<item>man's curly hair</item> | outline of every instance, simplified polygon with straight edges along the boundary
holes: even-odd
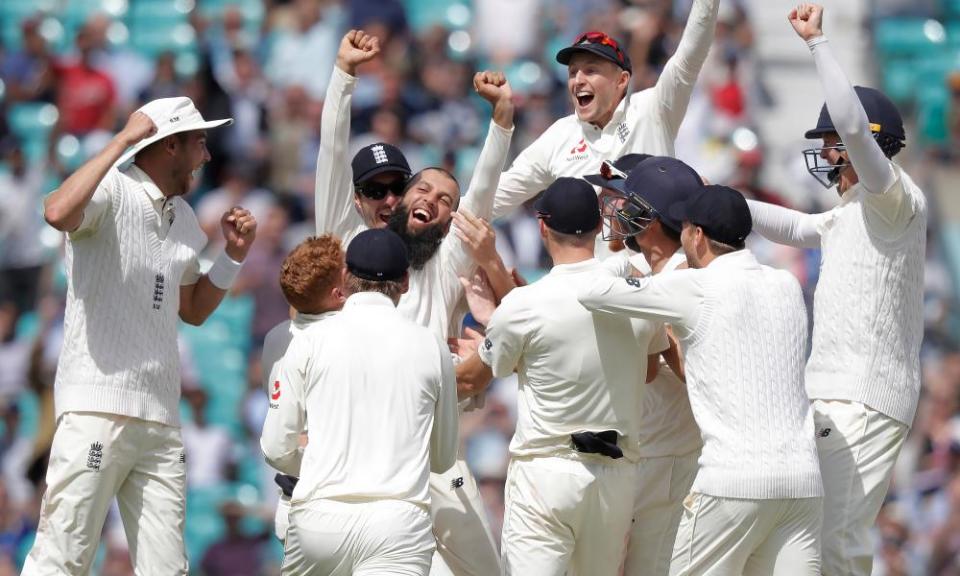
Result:
[[[301,313],[314,314],[324,312],[322,302],[331,289],[339,281],[345,265],[344,253],[339,238],[330,234],[326,234],[318,237],[309,237],[294,248],[281,264],[280,285],[287,302]]]

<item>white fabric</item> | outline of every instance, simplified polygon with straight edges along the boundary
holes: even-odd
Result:
[[[858,179],[868,191],[879,195],[884,193],[895,183],[896,175],[890,163],[872,134],[867,115],[853,87],[832,52],[830,45],[823,36],[810,41],[810,47],[825,96],[826,106],[833,124],[855,169]]]
[[[820,241],[819,222],[822,216],[807,214],[787,208],[754,200],[747,199],[747,203],[750,210],[753,224],[753,230],[771,241],[799,248],[820,248]]]
[[[897,166],[898,180],[884,195],[869,194],[860,183],[844,193],[840,204],[821,219],[822,264],[814,299],[814,324],[811,353],[805,374],[807,391],[811,399],[835,399],[861,402],[907,425],[913,422],[920,390],[919,350],[923,336],[923,284],[926,237],[926,202],[922,192],[902,169]],[[912,215],[893,236],[879,230],[880,207],[889,195],[902,195]]]
[[[292,505],[322,499],[365,501],[393,499],[428,507],[428,472],[443,472],[455,463],[458,443],[455,375],[447,346],[426,329],[402,318],[387,297],[374,292],[351,295],[340,313],[314,325],[292,341],[281,363],[276,396],[289,395],[293,401],[270,406],[260,444],[268,463],[284,473],[301,476],[291,499]],[[312,438],[300,456],[299,435],[306,425]]]
[[[392,500],[368,502],[343,502],[331,500],[323,500],[315,503],[293,505],[282,573],[300,576],[378,576],[383,575],[424,576],[428,573],[434,544],[429,516],[425,510],[407,502]],[[297,554],[289,553],[293,546],[300,548]]]
[[[111,503],[116,497],[128,544],[132,563],[137,574],[187,575],[188,567],[183,538],[185,522],[186,480],[183,446],[178,428],[117,415],[69,412],[59,418],[52,445],[37,536],[21,574],[29,576],[61,576],[65,574],[88,574],[101,539],[101,531]]]
[[[658,359],[659,369],[656,378],[647,384],[641,400],[639,422],[640,456],[644,458],[653,458],[665,456],[681,456],[701,449],[703,443],[699,429],[694,418],[686,385],[667,364],[661,355]],[[687,262],[682,249],[670,257],[658,274],[670,273]]]
[[[91,411],[129,416],[179,426],[180,373],[176,338],[180,285],[195,283],[199,277],[199,252],[207,241],[189,205],[180,197],[165,199],[153,182],[135,166],[124,172],[112,169],[100,183],[85,210],[82,225],[67,237],[65,263],[68,285],[64,329],[64,343],[56,374],[55,401],[57,417],[69,411]],[[158,275],[163,275],[162,294],[157,294]]]
[[[716,497],[692,492],[684,502],[684,511],[677,536],[670,571],[671,576],[717,575],[722,576],[820,576],[820,533],[823,513],[821,498],[747,500]]]
[[[510,450],[512,456],[552,455],[572,451],[570,434],[578,432],[616,430],[620,437],[618,444],[627,458],[635,461],[637,457],[637,411],[644,388],[648,353],[658,353],[667,347],[666,335],[660,323],[590,313],[577,302],[577,287],[587,287],[597,275],[609,277],[600,261],[592,259],[581,262],[554,266],[548,274],[533,284],[513,289],[502,301],[487,326],[486,339],[479,349],[480,359],[492,368],[494,376],[503,378],[516,370],[519,377],[518,419]]]
[[[655,155],[674,156],[674,142],[683,119],[698,75],[713,41],[719,0],[696,0],[691,10],[683,35],[675,53],[667,62],[654,87],[629,95],[621,101],[609,122],[602,129],[579,120],[575,113],[558,120],[535,141],[518,155],[510,168],[500,179],[493,216],[497,218],[507,215],[562,176],[577,177],[597,173],[603,160],[612,161],[628,153],[645,153]]]
[[[825,491],[822,542],[824,576],[870,576],[872,569],[873,555],[875,548],[872,530],[888,489],[897,457],[909,431],[907,426],[858,402],[814,400],[813,405],[817,432],[816,439]]]
[[[151,144],[173,134],[189,131],[204,130],[234,123],[232,118],[209,121],[205,121],[189,97],[173,97],[153,100],[140,107],[136,112],[141,112],[149,117],[158,129],[153,135],[140,141],[124,153],[114,165],[121,165]]]
[[[509,576],[563,576],[568,573],[595,576],[615,576],[619,570],[631,519],[633,492],[636,480],[636,467],[623,459],[615,460],[600,456],[580,455],[569,458],[553,457],[513,458],[509,465],[505,490],[505,506],[502,540],[503,574]]]
[[[235,261],[226,254],[226,252],[222,252],[215,260],[208,272],[208,277],[211,283],[216,287],[225,291],[229,290],[233,284],[242,267],[242,263]]]
[[[453,574],[457,576],[479,576],[500,574],[499,552],[490,530],[485,508],[475,479],[463,458],[458,458],[454,466],[445,472],[430,475],[430,510],[437,548],[433,556],[430,575]]]
[[[637,466],[633,518],[624,566],[624,576],[665,576],[669,573],[673,548],[683,511],[683,501],[690,492],[698,467],[699,450],[684,455],[649,458],[642,458]]]
[[[590,310],[670,322],[684,349],[687,387],[694,416],[702,434],[704,445],[694,490],[715,496],[757,499],[818,497],[823,495],[813,436],[813,414],[803,387],[802,369],[806,347],[806,312],[799,285],[791,274],[760,265],[748,249],[719,256],[705,268],[681,270],[642,279],[597,278],[579,288],[578,300]]]

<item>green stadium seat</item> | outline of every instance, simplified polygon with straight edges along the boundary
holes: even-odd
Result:
[[[33,102],[25,102],[12,105],[7,112],[7,120],[12,130],[20,139],[25,140],[40,136],[46,136],[58,120],[59,114],[54,104]]]
[[[882,63],[882,72],[883,90],[889,97],[897,103],[903,105],[911,103],[915,94],[917,73],[915,63],[910,59],[889,59]]]
[[[948,134],[947,125],[947,116],[950,98],[949,90],[942,82],[938,85],[930,85],[922,86],[918,93],[917,102],[917,124],[922,140],[931,144],[940,144],[946,142]]]
[[[435,25],[439,25],[453,29],[468,28],[472,15],[472,8],[469,1],[433,0],[404,0],[404,4],[408,18],[409,24],[414,31],[419,32]]]
[[[894,56],[912,56],[925,57],[938,51],[946,43],[947,37],[946,30],[939,21],[921,18],[889,18],[875,21],[874,36],[874,42],[882,58]]]

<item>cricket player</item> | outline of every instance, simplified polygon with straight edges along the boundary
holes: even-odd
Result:
[[[456,379],[448,347],[430,330],[403,317],[395,308],[408,282],[406,246],[394,232],[380,229],[358,233],[347,249],[343,289],[348,297],[341,313],[313,325],[293,340],[281,363],[278,395],[290,394],[292,399],[269,411],[260,444],[269,462],[285,473],[301,475],[293,493],[287,541],[298,540],[306,565],[287,555],[282,573],[302,576],[407,574],[428,575],[435,546],[430,517],[429,473],[445,471],[456,462],[458,439]],[[312,438],[303,450],[298,438],[306,426]]]
[[[514,289],[504,298],[488,323],[486,338],[476,354],[463,362],[468,378],[462,383],[461,394],[473,393],[493,376],[504,377],[517,370],[519,378],[518,423],[510,447],[502,544],[503,574],[528,576],[576,574],[615,575],[619,570],[632,517],[638,455],[638,410],[647,372],[647,351],[654,355],[667,348],[666,336],[659,322],[633,321],[624,317],[591,314],[576,301],[577,287],[586,286],[597,276],[613,277],[594,256],[595,236],[600,232],[601,218],[594,189],[584,180],[562,177],[550,185],[536,204],[543,242],[555,265],[547,276],[534,284]]]
[[[702,446],[700,431],[694,419],[685,383],[668,365],[667,360],[661,356],[656,378],[647,384],[641,403],[639,420],[640,456],[633,521],[625,564],[625,574],[629,576],[666,576],[669,572],[673,547],[683,510],[683,501],[692,487]],[[679,160],[666,157],[653,157],[641,162],[629,172],[629,177],[609,179],[605,184],[606,225],[613,237],[622,239],[642,252],[654,275],[670,272],[687,266],[680,239],[682,222],[669,215],[671,207],[690,198],[702,189],[703,183],[694,170]]]
[[[269,410],[279,409],[279,402],[288,402],[294,394],[282,395],[279,390],[279,364],[293,338],[304,331],[310,326],[336,313],[344,303],[340,279],[344,265],[344,256],[339,240],[330,234],[304,240],[285,258],[281,268],[280,285],[286,299],[296,312],[292,320],[282,322],[268,332],[264,340],[261,363],[266,376],[265,387],[270,399]],[[296,476],[278,474],[276,479],[281,491],[275,516],[275,531],[278,539],[285,542],[290,498],[297,480]],[[285,556],[301,553],[299,549],[285,548]]]
[[[820,538],[823,492],[813,436],[813,412],[803,388],[803,366],[806,349],[806,313],[798,281],[787,272],[761,266],[743,243],[751,228],[750,212],[741,194],[724,186],[706,186],[685,202],[672,205],[667,216],[682,223],[681,241],[689,268],[642,279],[598,278],[578,290],[579,301],[590,310],[668,322],[683,346],[687,387],[692,410],[704,441],[698,471],[684,508],[673,550],[670,574],[811,575],[820,574]]]
[[[790,23],[811,51],[826,99],[815,128],[806,132],[806,138],[823,140],[822,147],[805,151],[808,169],[825,187],[836,187],[841,202],[827,213],[810,215],[758,202],[749,202],[757,231],[771,240],[799,247],[822,249],[822,263],[815,293],[812,347],[805,374],[807,393],[813,402],[820,467],[824,478],[823,575],[870,575],[874,546],[870,532],[888,489],[895,462],[915,415],[920,391],[919,351],[923,334],[923,286],[927,217],[927,206],[923,192],[892,158],[902,149],[906,137],[901,116],[892,102],[875,88],[851,87],[822,31],[822,6],[802,3],[789,14]]]
[[[400,235],[407,246],[411,264],[409,289],[401,298],[398,309],[403,316],[425,326],[445,340],[451,333],[458,334],[462,317],[457,311],[464,292],[459,276],[470,277],[479,260],[462,234],[448,234],[456,210],[462,212],[465,222],[456,230],[482,232],[473,218],[490,220],[498,180],[506,160],[513,131],[513,108],[511,89],[501,73],[483,72],[474,76],[474,87],[482,97],[493,105],[492,121],[467,192],[461,202],[460,185],[452,175],[439,168],[425,168],[408,179],[399,194],[384,195],[382,208],[372,210],[360,187],[354,200],[364,221],[360,223],[349,197],[345,157],[349,132],[349,96],[356,83],[355,73],[357,66],[376,57],[379,52],[378,40],[360,31],[351,31],[343,37],[326,99],[323,122],[335,122],[336,128],[321,128],[334,152],[339,150],[341,156],[321,154],[318,160],[316,216],[319,233],[331,232],[342,237],[345,246],[359,229],[386,225]],[[499,572],[499,560],[477,485],[463,459],[444,474],[431,477],[433,519],[438,544],[434,575],[481,576]],[[367,167],[362,174],[389,174],[388,167],[398,164],[389,148],[375,145],[359,151],[353,162],[355,179],[360,165]],[[492,278],[503,276],[490,269]],[[490,259],[480,258],[481,266]]]
[[[633,94],[629,93],[632,66],[628,55],[616,40],[601,32],[586,32],[556,55],[557,62],[568,66],[567,87],[575,112],[557,121],[533,143],[519,154],[510,168],[500,179],[494,210],[495,218],[506,215],[543,190],[559,176],[580,177],[593,173],[603,160],[613,160],[631,152],[674,157],[674,144],[700,70],[706,59],[713,41],[720,0],[694,0],[683,35],[675,53],[667,62],[655,86]]]
[[[190,191],[197,173],[210,158],[206,145],[206,130],[232,122],[228,119],[205,121],[188,97],[157,99],[141,107],[104,149],[84,164],[45,200],[45,218],[54,228],[67,233],[66,262],[68,286],[63,345],[55,382],[56,430],[53,441],[37,538],[25,563],[23,575],[87,574],[94,558],[110,503],[116,496],[135,571],[142,574],[188,574],[183,538],[185,507],[185,465],[179,418],[180,380],[176,333],[178,318],[198,326],[212,313],[232,284],[255,237],[257,223],[249,212],[237,206],[224,214],[220,223],[227,246],[206,274],[200,274],[198,255],[207,241],[190,206],[182,197]],[[122,171],[115,167],[131,157],[134,163]]]

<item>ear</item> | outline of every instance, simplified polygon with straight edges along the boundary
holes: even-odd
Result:
[[[179,141],[177,135],[173,134],[163,139],[163,150],[168,154],[172,156],[176,155],[179,147]]]
[[[624,91],[625,95],[629,85],[631,74],[625,70],[620,69],[620,73],[617,84],[618,88]]]
[[[406,271],[402,280],[402,285],[403,289],[402,294],[404,294],[408,292],[409,288],[409,273],[407,272]]]
[[[544,221],[542,218],[538,218],[539,230],[540,236],[543,240],[547,238],[547,229],[545,225]]]
[[[355,207],[358,212],[362,214],[360,195],[358,192],[354,192],[353,201]]]

